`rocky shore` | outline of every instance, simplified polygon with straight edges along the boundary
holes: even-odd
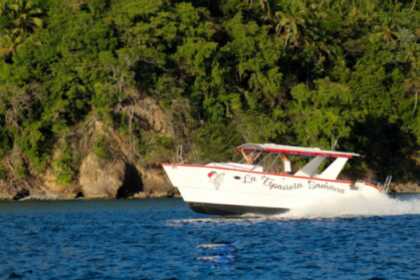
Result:
[[[187,128],[175,128],[176,119],[172,112],[180,113],[174,109],[168,109],[165,113],[155,100],[151,98],[146,97],[133,100],[131,105],[114,109],[126,112],[130,117],[128,131],[121,131],[111,125],[98,120],[95,115],[89,117],[64,137],[58,140],[52,152],[51,160],[42,171],[32,169],[17,147],[0,161],[4,173],[0,177],[0,199],[6,200],[35,199],[51,200],[84,198],[89,199],[172,197],[178,195],[177,190],[171,186],[160,166],[160,162],[170,161],[174,158],[175,152],[173,148],[166,150],[160,145],[146,145],[147,153],[139,152],[139,142],[130,135],[136,133],[133,123],[140,125],[145,135],[150,138],[149,142],[153,143],[154,139],[178,139],[182,141],[186,141],[183,134]]]
[[[138,199],[149,198],[174,197],[179,195],[178,191],[170,185],[162,171],[155,169],[147,170],[145,174],[138,173],[135,167],[122,161],[118,160],[100,166],[98,159],[92,154],[87,157],[82,166],[78,182],[70,185],[61,185],[52,174],[48,174],[44,176],[44,180],[36,179],[31,182],[26,182],[22,185],[17,187],[4,181],[0,181],[0,200],[23,200],[27,199],[46,200],[96,199],[118,199],[123,198]]]
[[[176,188],[172,187],[161,169],[157,168],[144,169],[140,171],[134,166],[120,159],[116,159],[110,162],[102,162],[93,154],[89,154],[82,163],[78,182],[73,184],[64,186],[59,184],[56,179],[52,174],[46,174],[42,180],[36,179],[31,182],[27,182],[20,187],[14,187],[6,182],[0,180],[0,200],[24,200],[28,199],[43,200],[60,200],[83,199],[118,199],[122,198],[135,199],[170,197],[179,197],[179,193]],[[420,185],[413,183],[392,183],[390,190],[394,193],[420,193]]]
[[[7,200],[37,199],[48,200],[91,199],[109,199],[130,198],[135,199],[179,196],[178,190],[171,186],[159,163],[176,160],[175,146],[180,143],[190,148],[184,150],[186,160],[195,159],[190,137],[192,129],[183,113],[190,109],[181,101],[173,103],[170,108],[163,110],[156,100],[149,97],[138,97],[129,104],[114,110],[123,112],[130,117],[128,121],[128,131],[122,131],[108,124],[98,120],[95,115],[90,116],[82,123],[75,127],[65,137],[57,140],[50,160],[45,168],[41,171],[32,168],[23,154],[15,147],[1,162],[2,170],[0,178],[0,199]],[[420,193],[420,184],[415,182],[406,182],[402,183],[397,181],[391,184],[391,191],[399,193]],[[143,148],[131,135],[135,133],[135,124],[140,125],[144,136],[151,144],[145,143]],[[165,145],[165,139],[176,139],[169,145]],[[158,145],[153,143],[161,141]]]
[[[390,187],[391,192],[398,193],[420,193],[420,184],[412,182],[407,182],[409,183],[397,183],[391,184],[391,189]]]

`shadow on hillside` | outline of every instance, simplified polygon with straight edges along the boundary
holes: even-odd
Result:
[[[358,123],[354,126],[348,147],[354,147],[354,150],[363,155],[362,160],[357,161],[352,166],[351,176],[360,177],[366,176],[366,167],[373,172],[367,176],[375,180],[383,181],[388,175],[392,175],[395,181],[404,182],[420,182],[420,168],[419,155],[413,154],[413,151],[419,151],[419,147],[416,143],[416,139],[413,135],[401,130],[401,126],[397,123],[390,123],[387,119],[370,117],[363,122]]]
[[[134,165],[129,164],[126,168],[126,171],[123,184],[120,188],[117,193],[117,198],[127,198],[134,195],[135,194],[143,191],[143,184],[141,176]]]

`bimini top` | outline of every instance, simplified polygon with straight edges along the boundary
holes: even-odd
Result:
[[[336,151],[323,150],[319,148],[315,147],[304,147],[285,145],[274,144],[270,143],[260,144],[247,143],[237,147],[238,150],[253,151],[261,151],[271,153],[279,153],[292,155],[311,156],[316,156],[338,158],[350,158],[360,156],[359,154],[346,152]]]

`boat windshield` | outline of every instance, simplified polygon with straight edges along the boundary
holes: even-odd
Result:
[[[263,168],[264,172],[275,173],[292,173],[292,167],[290,159],[284,154],[280,154],[266,153],[262,151],[247,151],[241,150],[242,160],[241,162],[248,164],[257,166]]]
[[[328,179],[336,179],[344,167],[348,159],[344,157],[330,158],[322,156],[314,156],[308,161],[304,160],[305,156],[292,155],[288,155],[281,153],[273,153],[256,150],[251,151],[241,150],[242,158],[242,162],[255,167],[252,169],[260,169],[264,172],[271,173],[285,173],[305,177],[312,177]],[[294,163],[292,167],[292,162]]]

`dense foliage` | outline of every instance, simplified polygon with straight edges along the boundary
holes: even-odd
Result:
[[[191,141],[190,149],[201,159],[222,159],[228,156],[233,146],[245,142],[274,142],[358,151],[366,155],[363,161],[353,166],[353,171],[373,170],[379,178],[390,172],[400,179],[412,180],[418,171],[420,135],[420,1],[368,0],[247,0],[68,0],[0,0],[0,157],[9,161],[15,176],[25,177],[29,173],[40,173],[51,165],[63,182],[73,181],[79,157],[67,141],[74,129],[93,117],[122,132],[128,131],[138,144],[136,149],[146,158],[156,154],[156,160],[165,159],[166,150],[175,150],[180,141]],[[170,110],[174,104],[186,104],[190,130],[184,139],[152,135],[138,123],[134,133],[128,116],[122,108],[137,96],[148,96],[157,100],[164,110]],[[96,151],[106,155],[103,141],[99,141]],[[53,151],[58,145],[61,151],[53,160]],[[5,167],[0,165],[0,176],[5,173]]]

